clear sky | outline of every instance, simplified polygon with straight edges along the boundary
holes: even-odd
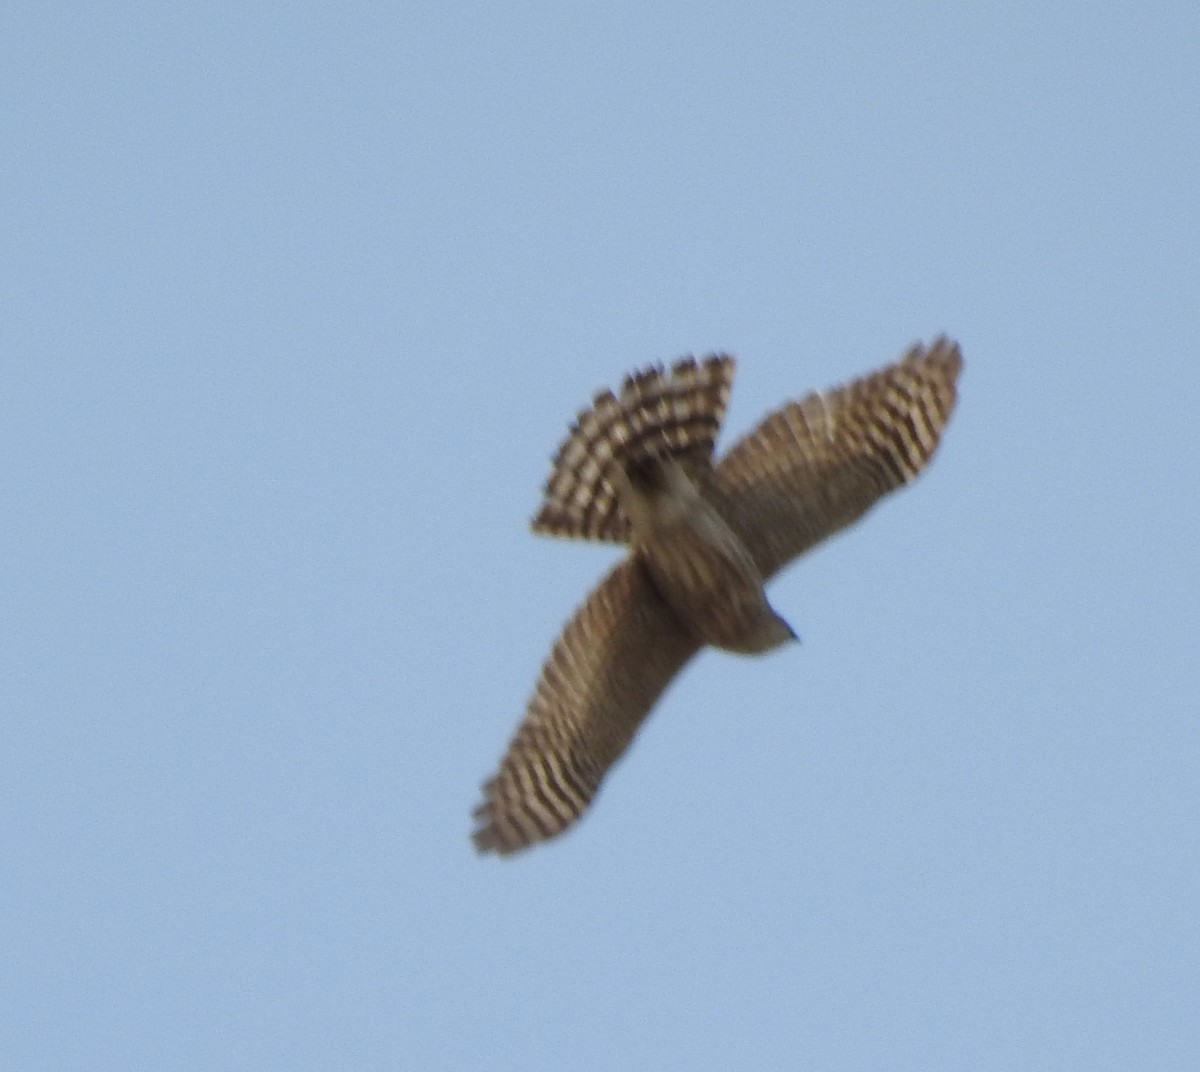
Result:
[[[1200,1058],[1200,7],[1180,3],[574,4],[69,4],[10,0],[0,18],[0,502],[0,1067],[11,1070],[646,1069],[1195,1070]],[[572,835],[510,861],[475,856],[468,811],[508,741],[557,630],[615,551],[533,537],[527,529],[555,446],[592,392],[645,363],[723,347],[740,358],[724,444],[786,399],[863,374],[943,330],[963,343],[959,411],[925,477],[778,579],[770,596],[805,642],[759,661],[706,652],[675,685]]]

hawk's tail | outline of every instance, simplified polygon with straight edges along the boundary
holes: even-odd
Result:
[[[698,361],[690,357],[678,361],[669,371],[658,365],[626,377],[618,395],[606,390],[596,395],[592,405],[580,413],[557,454],[545,488],[542,506],[532,522],[533,531],[549,535],[627,542],[631,528],[617,501],[618,469],[627,473],[639,463],[654,458],[671,457],[693,476],[708,469],[728,398],[734,369],[734,359],[727,355],[713,355]]]

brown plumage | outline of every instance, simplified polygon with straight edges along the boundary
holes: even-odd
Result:
[[[547,660],[522,723],[476,811],[475,845],[482,851],[510,853],[562,832],[577,820],[674,676],[704,644],[744,653],[765,652],[795,637],[787,623],[769,606],[762,584],[794,558],[863,515],[880,497],[914,478],[933,456],[956,399],[956,383],[962,362],[958,346],[943,336],[929,347],[915,346],[897,363],[826,394],[814,393],[771,414],[714,465],[713,452],[732,381],[734,361],[726,355],[680,361],[669,371],[655,367],[627,377],[618,395],[603,391],[579,417],[556,457],[533,530],[554,535],[628,542],[631,551],[596,588],[568,623]]]

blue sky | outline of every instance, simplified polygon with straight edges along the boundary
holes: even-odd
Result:
[[[3,247],[0,269],[0,940],[0,1066],[13,1069],[434,1069],[1195,1069],[1200,1062],[1200,459],[1195,412],[1200,393],[1200,19],[1195,4],[363,4],[9,4],[0,18]],[[961,340],[966,360],[958,411],[926,476],[778,579],[770,595],[805,643],[758,661],[707,652],[676,683],[574,834],[509,862],[476,858],[468,842],[470,807],[514,728],[556,631],[615,553],[527,532],[553,449],[590,394],[644,363],[723,348],[740,355],[725,444],[785,399],[862,374],[942,330]]]

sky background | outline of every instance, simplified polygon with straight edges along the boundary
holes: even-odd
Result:
[[[20,1070],[622,1069],[1193,1070],[1200,1066],[1200,193],[1200,8],[1177,3],[844,4],[10,3],[0,13],[0,500],[0,1068]],[[582,824],[566,838],[508,861],[474,855],[468,814],[513,731],[556,631],[616,553],[528,533],[552,452],[591,393],[643,364],[725,348],[740,361],[723,444],[787,399],[867,372],[945,330],[965,352],[958,412],[925,476],[779,578],[770,596],[805,642],[758,661],[707,652],[674,685]]]

